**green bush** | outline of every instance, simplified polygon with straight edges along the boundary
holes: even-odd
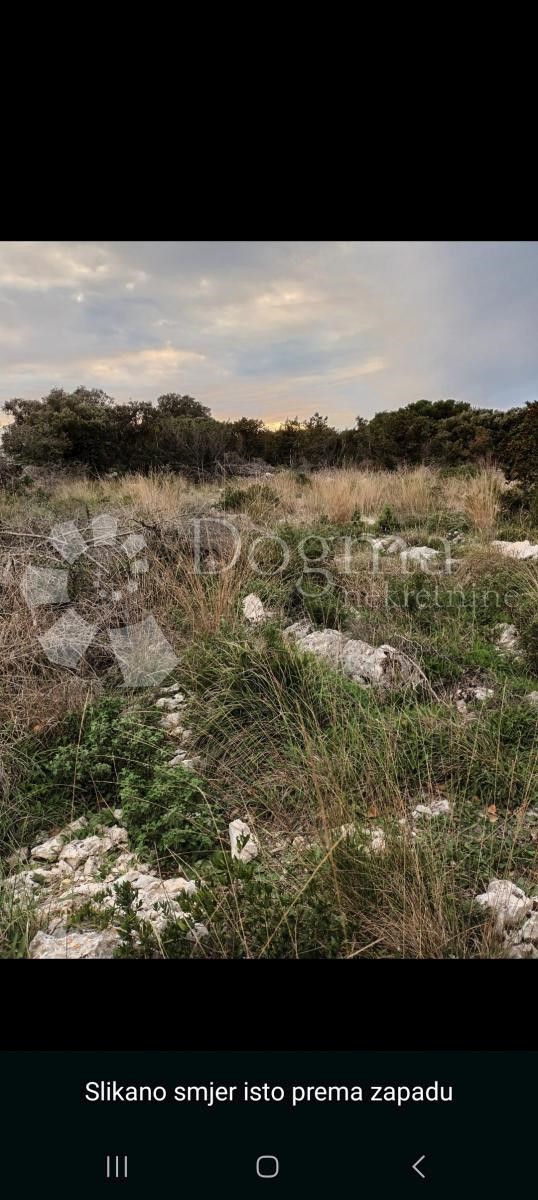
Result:
[[[139,709],[125,713],[121,699],[109,698],[87,709],[82,719],[72,714],[46,746],[30,738],[24,748],[24,758],[10,812],[3,821],[1,844],[3,853],[10,853],[13,845],[28,844],[79,815],[91,812],[106,816],[116,807],[123,807],[125,825],[137,849],[149,857],[157,856],[165,868],[172,868],[175,855],[199,858],[215,849],[219,811],[217,805],[207,806],[200,780],[182,768],[168,768],[166,764],[171,751],[169,739],[159,725],[157,716]]]
[[[267,508],[272,509],[278,505],[278,498],[272,488],[265,484],[255,483],[246,488],[241,488],[235,485],[227,485],[217,507],[224,510],[252,512],[260,508]]]
[[[386,505],[383,509],[378,518],[377,525],[377,529],[382,533],[387,534],[399,531],[401,527],[399,521],[390,506]]]

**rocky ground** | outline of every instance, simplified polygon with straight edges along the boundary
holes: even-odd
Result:
[[[245,543],[278,530],[290,547],[290,566],[280,573],[269,559],[265,573],[245,566],[201,579],[191,573],[184,528],[178,541],[171,521],[142,519],[129,533],[150,569],[138,572],[136,589],[114,584],[109,604],[134,604],[158,614],[178,662],[157,688],[121,689],[113,662],[98,646],[68,678],[37,659],[32,629],[12,668],[12,679],[30,648],[32,687],[40,670],[51,702],[35,716],[37,691],[23,721],[5,689],[6,704],[14,713],[2,759],[4,871],[0,888],[7,952],[32,958],[187,957],[341,957],[368,956],[537,958],[538,950],[536,715],[538,704],[538,641],[533,641],[536,616],[538,541],[500,523],[487,537],[451,520],[448,535],[430,536],[426,521],[399,521],[397,531],[383,532],[389,519],[364,515],[350,572],[338,547],[331,559],[331,587],[299,594],[296,574],[317,559],[297,557],[298,537],[340,542],[356,530],[348,523],[287,524],[256,483],[252,510],[236,518]],[[203,552],[205,566],[223,556],[233,510],[222,515],[220,490],[202,510],[214,522]],[[23,533],[8,558],[5,592],[22,555]],[[78,607],[89,606],[85,577],[78,573]],[[58,703],[74,707],[72,714],[53,713]],[[447,537],[451,550],[451,572],[445,570]]]

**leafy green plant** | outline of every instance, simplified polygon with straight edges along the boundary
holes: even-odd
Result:
[[[29,739],[24,749],[24,767],[19,777],[10,820],[5,819],[2,842],[4,854],[10,852],[12,845],[30,842],[76,816],[87,812],[110,813],[118,805],[124,809],[124,823],[137,849],[150,857],[157,856],[162,865],[171,867],[177,854],[198,857],[210,852],[214,845],[220,816],[218,805],[208,806],[200,779],[181,767],[171,768],[166,766],[171,744],[151,711],[136,709],[125,712],[120,699],[108,697],[100,703],[88,708],[82,718],[70,716],[45,747],[35,739]]]
[[[387,534],[399,531],[401,527],[398,519],[392,509],[389,505],[385,505],[378,518],[377,527],[380,532]]]

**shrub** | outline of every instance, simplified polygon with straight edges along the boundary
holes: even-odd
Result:
[[[397,518],[392,509],[389,505],[385,505],[378,518],[377,527],[379,531],[386,534],[396,532],[400,529],[400,523]]]
[[[168,768],[165,761],[170,753],[170,742],[152,714],[138,710],[124,712],[121,700],[107,697],[103,702],[87,709],[81,722],[77,716],[68,717],[47,746],[43,747],[36,739],[27,739],[24,761],[11,811],[4,820],[2,832],[3,851],[8,854],[14,844],[32,843],[39,836],[83,813],[94,812],[107,815],[118,805],[124,809],[124,823],[137,850],[151,857],[157,856],[164,867],[171,869],[176,855],[197,858],[215,849],[219,807],[207,805],[200,780],[182,768]]]

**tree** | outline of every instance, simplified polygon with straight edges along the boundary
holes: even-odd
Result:
[[[518,480],[527,485],[532,486],[538,485],[538,401],[527,402],[524,409],[513,410],[506,415],[500,439],[500,460],[508,478],[512,480]]]
[[[23,401],[15,399],[6,403],[6,411],[12,414],[14,420],[4,433],[3,448],[7,454],[20,461],[39,464],[77,464],[86,466],[94,472],[114,465],[118,450],[115,435],[114,404],[102,390],[79,387],[70,393],[60,388],[53,388],[41,401]]]
[[[211,417],[210,408],[204,406],[193,398],[187,395],[181,395],[177,393],[166,393],[157,398],[157,403],[158,409],[164,414],[171,417],[182,417],[198,419],[206,419]]]

